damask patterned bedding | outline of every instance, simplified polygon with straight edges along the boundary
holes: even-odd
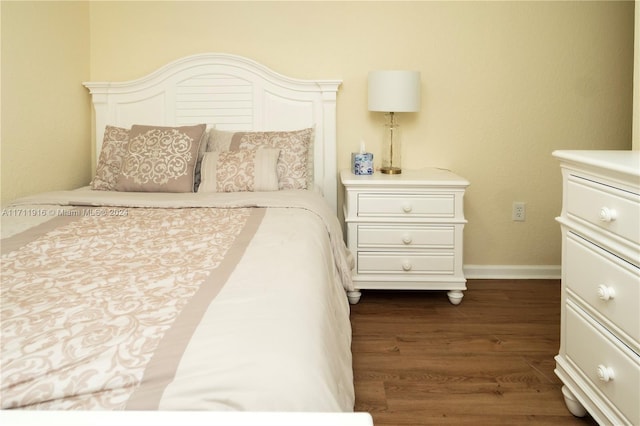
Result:
[[[341,227],[323,199],[313,191],[289,190],[260,193],[140,193],[82,190],[50,193],[24,199],[3,210],[1,313],[1,408],[152,410],[352,411],[354,400],[350,345],[351,334],[345,290],[351,289],[350,273],[351,261],[342,241]]]

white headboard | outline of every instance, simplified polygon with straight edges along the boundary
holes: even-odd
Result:
[[[284,76],[250,59],[230,54],[210,53],[190,56],[174,61],[139,79],[123,82],[88,82],[83,85],[90,90],[95,111],[95,159],[99,158],[105,125],[128,127],[134,124],[174,125],[185,125],[201,123],[214,124],[220,130],[295,130],[314,126],[314,180],[333,209],[337,209],[336,122],[336,96],[341,80],[302,80]]]

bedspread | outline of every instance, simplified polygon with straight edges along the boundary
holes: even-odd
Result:
[[[140,194],[87,191],[64,191],[25,199],[3,211],[3,230],[14,235],[2,240],[2,320],[1,395],[3,408],[82,409],[149,409],[283,411],[352,411],[353,401],[349,320],[345,289],[350,289],[350,259],[343,242],[339,224],[319,196],[308,191],[287,191],[265,194]],[[12,220],[20,216],[38,217],[34,227],[14,233]]]

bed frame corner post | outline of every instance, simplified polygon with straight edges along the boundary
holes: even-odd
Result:
[[[108,83],[82,83],[89,91],[91,95],[91,100],[93,105],[94,113],[93,117],[95,124],[91,154],[93,167],[96,167],[99,157],[105,128],[106,128],[108,113]]]
[[[323,109],[324,157],[324,183],[323,187],[324,191],[324,197],[329,203],[334,212],[338,213],[338,197],[337,192],[338,188],[337,157],[337,91],[342,81],[328,81],[325,83],[320,83],[322,93],[323,105]]]

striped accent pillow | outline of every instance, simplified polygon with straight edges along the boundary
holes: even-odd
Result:
[[[201,181],[197,192],[233,192],[274,191],[279,189],[277,169],[277,163],[280,153],[280,149],[262,148],[219,152],[206,152],[202,160],[201,169]]]

